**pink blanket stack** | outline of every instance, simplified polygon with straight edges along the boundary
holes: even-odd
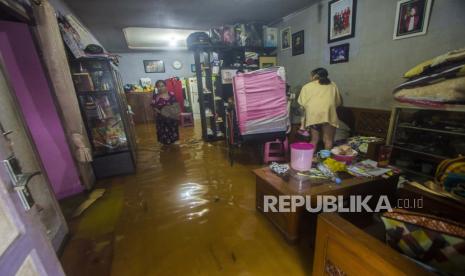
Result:
[[[286,131],[288,122],[287,100],[285,91],[286,87],[285,80],[285,72],[283,67],[274,67],[246,73],[242,73],[235,76],[233,82],[237,118],[239,129],[241,135],[257,134]]]

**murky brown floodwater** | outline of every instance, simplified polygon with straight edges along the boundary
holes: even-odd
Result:
[[[65,248],[61,259],[67,275],[263,275],[303,275],[311,272],[311,263],[306,244],[296,246],[288,244],[280,234],[255,208],[255,179],[251,170],[260,166],[253,150],[243,149],[238,152],[237,160],[232,168],[229,163],[224,142],[205,143],[200,140],[199,128],[181,128],[181,144],[162,148],[156,143],[154,125],[139,125],[137,129],[139,141],[138,152],[138,170],[136,174],[104,180],[97,187],[106,188],[106,193],[79,218],[70,221],[71,239]]]

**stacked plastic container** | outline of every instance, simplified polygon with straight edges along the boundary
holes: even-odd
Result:
[[[284,67],[272,67],[251,72],[238,74],[234,78],[233,83],[237,118],[240,134],[245,135],[267,133],[287,131],[288,115],[286,93],[285,72]]]

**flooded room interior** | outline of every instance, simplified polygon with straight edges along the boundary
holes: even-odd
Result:
[[[0,275],[99,275],[465,275],[465,35],[465,0],[234,0],[177,0],[0,0]]]

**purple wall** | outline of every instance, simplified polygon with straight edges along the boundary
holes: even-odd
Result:
[[[51,91],[40,61],[28,26],[24,24],[0,21],[0,50],[13,87],[20,104],[22,111],[54,191],[59,199],[81,192],[83,188],[65,136],[64,131],[53,100]]]

